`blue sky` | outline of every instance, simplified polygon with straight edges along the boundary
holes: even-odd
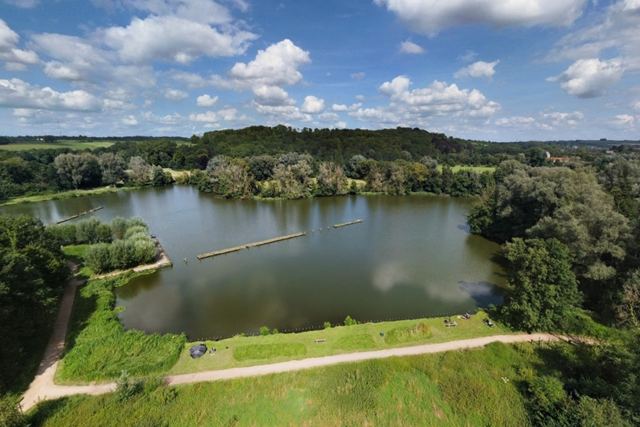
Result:
[[[297,0],[0,0],[0,135],[190,135],[218,129],[283,124],[295,127],[363,128],[372,129],[408,126],[465,138],[497,141],[573,139],[640,139],[640,0]]]

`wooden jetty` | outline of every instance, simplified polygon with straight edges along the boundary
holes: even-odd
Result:
[[[240,251],[241,250],[260,246],[278,242],[295,238],[305,236],[307,232],[302,232],[304,233],[299,233],[280,237],[258,242],[247,244],[226,249],[217,251],[215,251],[197,256],[198,259],[201,260],[206,258],[218,256]]]
[[[102,209],[104,208],[101,206],[96,208],[95,208],[66,218],[60,220],[54,223],[56,224],[60,224],[66,222],[84,215],[86,215]]]
[[[333,225],[334,228],[337,228],[352,225],[364,222],[360,219],[350,222]]]

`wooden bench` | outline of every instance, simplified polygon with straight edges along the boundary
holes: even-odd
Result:
[[[318,343],[325,342],[328,340],[324,339],[316,339],[315,342]]]

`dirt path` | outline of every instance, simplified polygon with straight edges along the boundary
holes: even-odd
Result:
[[[224,380],[286,372],[344,363],[398,356],[404,356],[425,354],[472,348],[482,347],[493,342],[513,343],[518,342],[555,341],[561,339],[556,336],[544,333],[536,334],[501,335],[417,346],[337,355],[299,360],[263,365],[171,376],[167,378],[168,385],[175,385]],[[115,383],[80,386],[58,386],[53,383],[55,370],[64,345],[64,334],[61,339],[55,332],[52,339],[41,368],[43,372],[38,374],[21,403],[23,411],[30,409],[40,400],[46,400],[78,394],[98,395],[110,392],[115,390]],[[70,307],[64,326],[58,325],[61,315],[59,314],[55,330],[60,330],[66,331],[66,325],[70,311]],[[65,312],[67,297],[66,291],[60,313]],[[56,359],[48,367],[45,362],[48,357]],[[49,349],[52,345],[56,348],[50,352]],[[72,305],[74,292],[70,297]]]

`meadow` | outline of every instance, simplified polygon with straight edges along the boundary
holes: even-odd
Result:
[[[27,143],[15,143],[4,145],[0,145],[0,150],[15,151],[45,149],[59,149],[64,148],[72,150],[80,150],[110,147],[115,142],[105,141],[88,142],[77,140],[60,140],[55,142],[47,143],[40,141],[35,141]]]
[[[481,321],[488,316],[482,310],[476,315],[472,315],[469,320],[453,318],[458,323],[458,327],[446,327],[443,318],[420,319],[373,323],[367,323],[349,326],[338,326],[327,329],[293,333],[246,337],[239,335],[235,337],[218,341],[197,341],[197,343],[204,342],[208,348],[216,348],[216,353],[196,359],[190,357],[189,348],[195,343],[187,343],[176,364],[168,374],[181,374],[273,363],[361,351],[378,350],[466,339],[487,336],[508,334],[513,332],[497,324],[491,329]],[[315,340],[326,340],[319,343]]]
[[[415,426],[531,426],[521,387],[532,371],[544,368],[537,344],[508,345],[494,343],[483,349],[455,351],[439,354],[382,359],[251,378],[174,387],[166,387],[156,378],[141,387],[138,394],[128,397],[118,393],[94,397],[78,396],[42,403],[28,414],[32,426],[195,426],[366,426],[408,425]]]

